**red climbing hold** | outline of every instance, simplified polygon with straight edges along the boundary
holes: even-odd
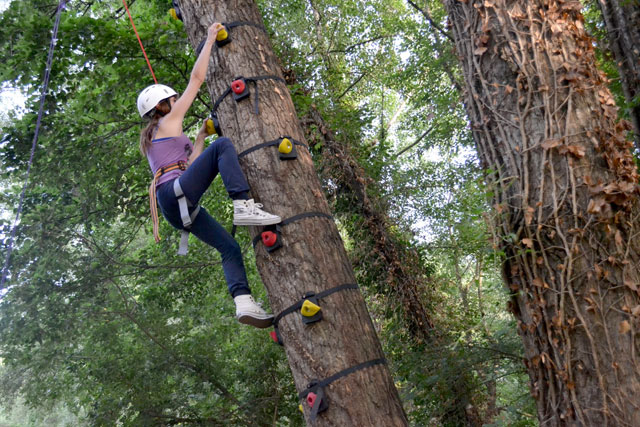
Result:
[[[233,92],[237,95],[238,95],[242,94],[245,90],[246,89],[246,85],[243,79],[237,79],[231,83],[231,88]]]
[[[272,331],[271,330],[270,335],[274,342],[278,343],[278,339],[276,331]]]
[[[274,246],[277,242],[277,234],[271,231],[266,231],[262,233],[262,240],[265,246],[270,247]]]
[[[307,403],[310,407],[314,407],[313,406],[317,397],[317,395],[313,392],[309,392],[306,399]]]

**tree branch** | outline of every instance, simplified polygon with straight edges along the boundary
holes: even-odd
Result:
[[[434,126],[432,125],[415,141],[411,144],[403,149],[394,156],[398,157],[403,154],[407,151],[412,148],[419,143],[433,130]]]
[[[407,0],[410,5],[422,14],[425,19],[431,24],[431,26],[438,30],[441,34],[447,38],[452,42],[456,43],[455,42],[452,36],[447,32],[438,24],[436,23],[428,12],[428,11],[424,10],[411,0]]]

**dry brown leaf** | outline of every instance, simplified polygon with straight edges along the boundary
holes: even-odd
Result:
[[[529,206],[526,206],[524,210],[525,211],[524,213],[525,221],[526,225],[530,225],[530,224],[532,221],[534,215],[535,209]]]
[[[475,54],[473,55],[481,55],[485,53],[487,51],[487,47],[483,46],[476,48],[473,53]]]
[[[543,287],[543,283],[542,279],[541,279],[537,277],[533,279],[532,284],[537,287]]]
[[[607,204],[604,198],[600,197],[596,197],[598,198],[591,199],[588,204],[587,211],[592,214],[596,214],[602,212],[605,205]]]
[[[528,238],[524,238],[520,241],[529,248],[533,248],[533,243],[532,239]]]
[[[630,331],[631,327],[630,323],[626,320],[625,320],[621,322],[619,326],[619,332],[620,334],[624,334]]]
[[[615,243],[618,249],[621,250],[623,247],[624,241],[621,233],[620,230],[617,230],[615,234]]]
[[[638,287],[637,285],[633,280],[627,279],[624,280],[624,285],[637,293]]]
[[[555,147],[561,144],[562,142],[562,138],[556,138],[552,139],[549,139],[543,142],[541,145],[544,149],[550,149]]]
[[[637,316],[639,316],[640,314],[640,305],[638,305],[631,310],[632,315]]]
[[[570,145],[566,148],[568,152],[569,152],[575,156],[579,158],[580,158],[584,157],[585,153],[585,151],[584,147],[576,145]]]

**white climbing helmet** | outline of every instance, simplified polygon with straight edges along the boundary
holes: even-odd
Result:
[[[137,107],[142,118],[148,113],[155,108],[158,103],[177,94],[173,89],[165,85],[159,84],[154,84],[144,89],[139,95],[137,101]]]

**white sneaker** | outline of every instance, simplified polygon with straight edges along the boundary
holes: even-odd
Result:
[[[240,323],[241,323],[253,326],[257,328],[266,328],[272,325],[274,316],[265,312],[259,304],[257,304],[251,295],[240,295],[233,298],[236,305],[236,317]]]
[[[281,219],[279,216],[268,213],[262,210],[263,205],[259,203],[255,203],[253,199],[247,200],[233,200],[234,214],[233,225],[270,225],[280,223]]]

